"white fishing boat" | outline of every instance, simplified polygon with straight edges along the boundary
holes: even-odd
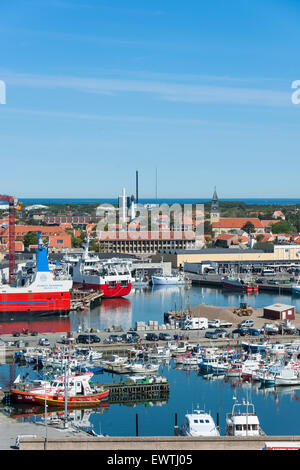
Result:
[[[186,414],[183,425],[179,427],[179,431],[180,435],[184,436],[199,437],[216,436],[220,436],[220,433],[210,413],[208,413],[199,409],[195,409],[192,414]]]
[[[152,276],[152,284],[155,285],[182,285],[186,283],[184,276],[181,274],[172,274],[170,275],[158,275]]]
[[[128,365],[127,370],[132,373],[147,374],[157,373],[160,366],[160,364],[146,363],[133,363]]]
[[[294,369],[289,366],[285,367],[283,367],[280,373],[275,376],[275,386],[281,386],[288,385],[286,386],[293,385],[298,385],[300,384],[300,380],[299,371],[296,369]]]
[[[145,350],[144,356],[151,360],[154,359],[169,359],[171,356],[171,352],[169,348],[164,346],[158,346],[146,351]]]
[[[212,373],[214,368],[216,368],[219,363],[219,361],[218,357],[204,357],[198,361],[198,364],[200,372],[208,373]]]
[[[277,342],[275,343],[266,345],[266,350],[268,354],[275,355],[284,355],[286,351],[286,347],[285,344]]]
[[[226,419],[226,435],[230,436],[243,437],[257,436],[264,435],[264,433],[260,427],[260,423],[253,404],[248,402],[248,400],[240,403],[235,402],[232,409],[232,412],[227,414]],[[236,400],[235,396],[233,400]]]

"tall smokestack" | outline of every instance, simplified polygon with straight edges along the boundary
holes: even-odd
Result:
[[[138,171],[136,171],[136,204],[138,204]]]

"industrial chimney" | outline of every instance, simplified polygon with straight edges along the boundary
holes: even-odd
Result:
[[[138,204],[138,171],[136,171],[136,204]]]

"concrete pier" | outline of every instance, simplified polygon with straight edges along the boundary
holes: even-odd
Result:
[[[48,450],[100,450],[104,451],[111,450],[119,451],[124,450],[129,450],[133,452],[146,450],[165,451],[173,451],[222,450],[220,451],[229,450],[231,451],[236,450],[262,450],[265,446],[265,442],[300,442],[300,436],[267,436],[240,438],[227,436],[215,437],[196,437],[151,436],[135,437],[73,437],[49,438],[47,444]],[[46,445],[45,438],[39,437],[35,438],[27,437],[20,438],[20,450],[44,450]]]

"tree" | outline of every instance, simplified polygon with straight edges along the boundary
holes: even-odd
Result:
[[[289,222],[285,220],[282,220],[273,224],[271,229],[273,234],[283,233],[287,233],[296,232],[296,227]]]
[[[96,239],[92,239],[89,244],[89,251],[99,252],[99,241]]]
[[[242,230],[248,233],[249,234],[254,232],[255,231],[255,227],[254,226],[250,221],[247,221],[242,228]]]
[[[208,235],[212,235],[212,226],[209,221],[204,221],[204,232],[205,236],[206,234]]]
[[[29,245],[37,245],[38,243],[38,235],[37,231],[29,231],[24,237],[24,245],[25,247],[29,247]]]
[[[262,242],[263,238],[264,240],[264,235],[262,234],[258,234],[256,237],[256,242],[258,243]]]

